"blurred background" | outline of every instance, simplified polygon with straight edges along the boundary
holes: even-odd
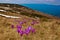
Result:
[[[30,8],[34,10],[35,10],[48,14],[55,16],[60,17],[60,0],[0,0],[0,3],[6,3],[17,4],[25,6]]]

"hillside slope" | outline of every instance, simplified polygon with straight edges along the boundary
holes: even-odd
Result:
[[[0,40],[60,40],[60,18],[54,17],[50,15],[44,14],[42,13],[31,9],[17,4],[11,4],[1,3],[0,6]],[[21,25],[20,23],[23,22],[25,23],[22,23],[22,27],[23,25],[22,30],[26,30],[24,29],[28,27],[29,26],[33,26],[31,27],[35,28],[35,33],[32,33],[32,32],[27,35],[24,34],[22,37],[17,31],[17,25]],[[14,16],[15,16],[15,18],[13,18]],[[16,17],[20,17],[18,18],[16,18]],[[14,27],[11,26],[14,25]],[[31,23],[34,22],[33,24]],[[11,17],[12,15],[13,17]],[[2,14],[3,14],[3,15],[2,16]],[[8,17],[7,18],[7,16],[8,16]]]

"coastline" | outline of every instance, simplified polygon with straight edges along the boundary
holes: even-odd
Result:
[[[19,10],[23,12],[30,13],[28,15],[32,15],[33,16],[33,15],[37,15],[39,17],[39,16],[43,16],[48,18],[57,19],[60,20],[60,18],[48,14],[44,14],[44,13],[35,10],[33,10],[29,8],[21,5],[18,5],[18,4],[7,4],[5,3],[6,4],[2,3],[0,4],[1,7],[5,7],[5,9],[4,10],[10,10],[10,8],[16,10],[16,12],[18,12],[19,13]],[[9,9],[6,9],[6,8],[9,8]],[[4,6],[4,5],[6,5]],[[14,8],[15,7],[15,9]],[[34,14],[32,15],[32,14]],[[10,7],[10,8],[9,8]],[[11,7],[12,7],[12,8]]]

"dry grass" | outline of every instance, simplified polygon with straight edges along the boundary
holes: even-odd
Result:
[[[16,24],[19,24],[13,20],[23,20],[25,18],[31,18],[27,16],[22,16],[20,17],[22,18],[18,19],[7,18],[0,16],[0,40],[60,40],[60,22],[59,21],[55,19],[51,19],[43,18],[35,19],[39,21],[39,24],[37,24],[33,26],[36,30],[36,33],[32,34],[31,32],[28,36],[24,35],[22,37],[17,33],[16,29]],[[15,26],[14,30],[13,28],[12,30],[11,26],[13,23]],[[36,18],[32,18],[30,19],[34,19]],[[31,24],[26,23],[29,25]],[[23,26],[23,28],[24,28],[24,27]]]

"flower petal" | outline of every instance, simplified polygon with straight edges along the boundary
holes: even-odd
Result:
[[[32,26],[28,26],[28,28],[26,29],[31,30],[32,28]]]

